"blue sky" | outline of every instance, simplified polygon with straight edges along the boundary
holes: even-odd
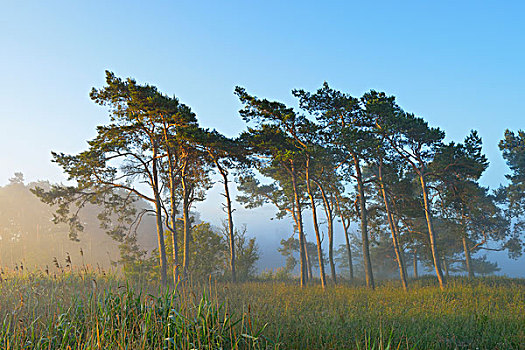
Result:
[[[28,180],[45,179],[62,182],[65,178],[50,160],[50,150],[71,153],[85,149],[87,140],[95,136],[95,126],[107,121],[107,112],[90,101],[88,94],[91,88],[104,86],[104,69],[155,85],[163,92],[177,96],[197,112],[201,124],[233,136],[245,127],[237,112],[240,106],[232,91],[237,84],[254,94],[295,104],[290,92],[292,88],[316,89],[326,80],[334,87],[357,96],[370,89],[381,90],[396,96],[402,108],[424,117],[434,126],[443,127],[449,140],[462,140],[471,129],[478,129],[491,165],[483,179],[485,185],[498,186],[507,170],[497,147],[505,129],[523,129],[525,92],[524,2],[518,1],[376,1],[372,2],[332,1],[45,1],[2,1],[0,5],[0,143],[1,148],[0,185],[5,184],[15,171],[22,171]]]

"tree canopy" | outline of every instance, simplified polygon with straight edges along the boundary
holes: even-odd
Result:
[[[69,225],[71,239],[77,239],[84,228],[79,214],[87,204],[102,208],[98,218],[108,234],[121,243],[129,243],[121,253],[130,261],[144,255],[132,247],[133,238],[129,233],[146,215],[155,218],[158,262],[161,282],[168,284],[168,266],[172,267],[174,284],[190,275],[227,275],[234,281],[254,276],[253,266],[258,258],[257,245],[234,225],[235,204],[230,185],[234,181],[239,192],[237,201],[251,209],[270,203],[277,208],[276,218],[291,217],[293,237],[282,241],[281,253],[287,258],[287,270],[292,271],[296,263],[294,252],[298,251],[300,282],[303,287],[313,279],[312,269],[318,269],[322,286],[326,287],[325,264],[330,267],[331,283],[337,283],[338,267],[348,269],[348,277],[354,278],[354,261],[357,256],[363,261],[356,265],[368,287],[374,288],[374,270],[398,270],[404,288],[408,289],[406,258],[412,257],[416,276],[418,260],[433,268],[441,287],[445,286],[445,277],[460,264],[472,277],[475,271],[494,271],[482,257],[472,257],[480,250],[507,250],[513,258],[522,254],[525,204],[525,134],[507,131],[499,146],[511,170],[508,184],[494,193],[478,182],[489,163],[482,151],[482,139],[474,129],[462,142],[445,142],[445,130],[430,125],[424,118],[403,110],[392,95],[372,90],[359,97],[332,88],[325,82],[315,93],[299,89],[291,91],[297,102],[298,108],[250,94],[240,86],[234,91],[243,106],[238,113],[247,125],[244,131],[232,138],[200,126],[196,114],[175,96],[170,97],[151,85],[117,77],[106,71],[106,86],[90,91],[91,100],[109,111],[109,122],[97,127],[97,135],[87,143],[89,148],[75,155],[53,152],[53,159],[68,176],[71,184],[36,187],[32,190],[41,200],[55,208],[55,222]],[[196,220],[191,210],[196,201],[205,200],[207,191],[218,178],[223,186],[224,203],[217,205],[226,212],[224,236],[209,225]],[[342,223],[345,245],[334,252],[338,222]],[[11,187],[24,181],[18,174],[14,176]],[[307,231],[315,233],[315,243],[307,241]],[[352,231],[352,222],[358,222],[359,229]],[[149,204],[137,207],[138,202]]]

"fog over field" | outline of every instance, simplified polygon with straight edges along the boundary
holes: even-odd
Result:
[[[9,184],[0,187],[0,235],[2,244],[0,246],[0,265],[9,268],[26,264],[26,268],[53,269],[55,257],[61,262],[69,255],[76,265],[85,264],[108,270],[118,270],[115,264],[119,259],[118,242],[110,238],[101,227],[97,215],[99,210],[92,206],[83,211],[82,219],[85,224],[84,232],[79,235],[79,241],[74,241],[69,238],[69,228],[64,224],[57,225],[52,222],[53,210],[39,200],[29,189],[38,186],[50,186],[47,181],[22,183],[13,176]],[[252,210],[245,209],[242,205],[236,204],[236,220],[240,226],[246,225],[248,236],[256,238],[260,251],[260,257],[256,266],[258,271],[281,268],[286,265],[285,257],[278,252],[281,240],[289,238],[292,234],[291,230],[292,222],[288,219],[278,220],[274,218],[275,209],[268,205]],[[218,211],[216,207],[222,199],[219,183],[210,190],[207,200],[197,205],[194,214],[201,221],[208,221],[219,231],[224,223],[224,212]],[[509,259],[506,252],[488,252],[489,260],[496,262],[500,270],[493,273],[512,277],[525,277],[523,269],[524,258]],[[136,232],[140,246],[150,252],[156,248],[155,224],[153,216],[146,216]],[[336,247],[345,243],[339,222],[336,226]],[[355,221],[351,226],[357,233],[358,225]],[[307,232],[307,238],[313,239],[313,232]],[[311,225],[311,220],[305,220],[305,226]],[[432,270],[428,269],[426,273],[431,274]],[[459,275],[465,273],[458,270]],[[148,207],[147,203],[141,205]]]

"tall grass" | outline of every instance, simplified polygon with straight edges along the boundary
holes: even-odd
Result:
[[[354,286],[330,286],[326,292],[319,285],[304,289],[285,283],[253,283],[236,286],[222,287],[218,297],[225,300],[235,309],[247,304],[252,306],[252,318],[270,321],[265,330],[266,336],[293,349],[340,349],[357,348],[394,349],[525,349],[525,280],[500,278],[473,279],[455,278],[449,280],[446,290],[441,293],[433,278],[412,281],[410,290],[406,294],[398,283],[383,283],[374,291]]]
[[[198,294],[186,288],[161,290],[152,286],[140,286],[134,287],[111,276],[80,276],[73,274],[65,274],[56,279],[33,275],[21,277],[13,276],[0,285],[0,349],[257,349],[266,347],[261,335],[262,329],[254,329],[248,314],[231,311],[216,297],[212,298],[202,291]]]
[[[162,291],[155,283],[141,285],[122,280],[112,275],[105,276],[91,273],[66,272],[54,278],[36,273],[12,274],[0,283],[0,349],[521,349],[525,348],[525,281],[517,279],[489,278],[471,280],[459,278],[451,279],[442,293],[431,278],[412,281],[408,294],[396,283],[383,283],[374,292],[359,286],[340,285],[330,287],[325,291],[315,285],[302,289],[294,283],[276,282],[253,282],[241,284],[211,283],[200,285],[182,285]]]

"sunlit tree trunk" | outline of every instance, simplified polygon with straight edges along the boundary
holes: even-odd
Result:
[[[367,218],[366,201],[364,187],[359,161],[356,155],[353,155],[355,169],[356,171],[356,176],[359,198],[359,207],[361,222],[361,236],[362,240],[363,262],[365,273],[365,279],[367,287],[374,289],[375,287],[370,257],[369,248],[368,231]]]
[[[384,185],[382,174],[382,160],[380,159],[379,163],[378,172],[379,182],[380,188],[384,203],[388,221],[390,228],[392,237],[393,245],[400,274],[400,278],[404,289],[406,292],[408,289],[407,278],[405,274],[405,270],[403,258],[401,249],[398,238],[397,227],[394,222],[392,213],[390,207],[389,199]]]
[[[165,120],[163,122],[164,144],[166,151],[168,163],[168,174],[170,195],[171,217],[169,218],[171,221],[171,227],[167,224],[167,228],[171,231],[172,245],[172,255],[173,267],[172,265],[173,281],[174,285],[178,284],[179,278],[178,270],[179,266],[178,247],[178,237],[176,224],[177,204],[176,183],[177,163],[173,151],[168,132],[169,127]]]
[[[462,221],[463,233],[462,242],[465,255],[465,263],[469,278],[471,278],[475,277],[474,272],[472,266],[470,251],[469,246],[468,248],[467,233],[467,226],[465,222],[465,216],[462,212]]]
[[[354,279],[352,256],[350,243],[349,238],[349,228],[345,218],[341,209],[340,200],[339,195],[336,195],[336,202],[340,218],[343,226],[346,246],[348,259],[349,269],[350,279]]]
[[[430,204],[428,196],[428,188],[427,188],[425,176],[420,172],[419,176],[422,188],[423,200],[425,214],[429,236],[430,245],[435,269],[439,284],[441,290],[444,290],[444,285],[445,283],[440,264],[439,254],[437,249],[436,236],[433,226],[432,216],[430,208]]]
[[[218,162],[215,162],[223,179],[224,191],[224,196],[226,199],[226,208],[228,219],[229,240],[230,256],[230,268],[232,275],[232,281],[236,282],[235,257],[234,226],[232,212],[233,212],[231,200],[229,190],[228,183],[228,179],[226,170],[222,168]]]
[[[158,243],[160,258],[161,284],[165,287],[167,284],[167,263],[165,246],[163,225],[162,218],[162,208],[160,198],[160,191],[158,175],[158,166],[157,153],[158,151],[156,146],[153,147],[152,167],[153,189],[154,193],[156,218],[157,229],[158,239]]]
[[[306,174],[306,180],[307,190],[310,200],[313,222],[314,228],[316,236],[318,257],[319,263],[321,283],[323,288],[326,288],[326,280],[324,267],[323,256],[321,241],[317,217],[315,200],[312,192],[310,180],[309,175],[309,159],[307,159]]]
[[[306,280],[313,280],[312,265],[311,257],[309,252],[308,249],[308,241],[306,235],[304,235],[304,247],[306,259],[307,272],[307,276]]]
[[[329,250],[329,261],[331,272],[331,276],[334,284],[337,284],[337,280],[336,269],[334,260],[333,247],[334,241],[333,218],[333,209],[331,204],[324,189],[318,181],[316,183],[321,192],[322,197],[326,216],[328,225]]]
[[[300,279],[302,288],[306,285],[307,266],[306,259],[306,254],[304,234],[303,228],[301,206],[300,199],[298,194],[297,179],[294,165],[292,160],[291,165],[291,173],[294,196],[296,214],[297,222],[297,226],[299,238],[300,254],[300,266],[301,274]]]
[[[188,276],[189,262],[190,250],[189,252],[190,234],[191,224],[190,220],[189,211],[191,205],[190,200],[191,193],[192,189],[189,187],[191,186],[188,182],[188,180],[186,172],[187,168],[187,164],[185,163],[181,178],[182,182],[183,194],[183,241],[184,246],[183,251],[183,264],[182,268],[184,277],[187,278]],[[187,162],[187,160],[184,161]]]
[[[418,261],[417,248],[414,248],[413,255],[413,264],[414,278],[417,279],[418,277]]]
[[[470,251],[468,245],[467,238],[464,236],[462,239],[463,246],[465,254],[466,270],[467,268],[468,276],[471,278],[475,277],[474,270],[473,272],[472,265]]]
[[[178,244],[178,237],[176,223],[176,210],[177,206],[176,201],[175,181],[173,172],[170,168],[170,193],[171,215],[171,222],[172,244],[172,248],[173,270],[173,281],[175,286],[179,280],[178,267],[179,269]]]

